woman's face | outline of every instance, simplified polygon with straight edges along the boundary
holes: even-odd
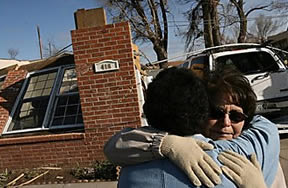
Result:
[[[243,112],[243,109],[237,105],[225,102],[228,100],[224,100],[223,99],[224,103],[215,106],[211,111],[210,116],[203,128],[204,130],[204,135],[214,140],[230,140],[237,137],[241,134],[244,124],[246,116]]]

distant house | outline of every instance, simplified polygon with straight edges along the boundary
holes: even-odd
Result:
[[[286,32],[282,32],[278,34],[268,37],[268,43],[275,47],[288,51],[288,31],[284,31]]]
[[[141,126],[141,92],[139,73],[136,68],[135,64],[137,60],[133,54],[133,45],[131,41],[130,27],[127,22],[107,25],[103,9],[86,10],[82,9],[75,12],[76,24],[76,30],[71,31],[73,50],[73,54],[64,53],[46,59],[28,62],[10,62],[3,67],[0,59],[0,160],[0,170],[10,169],[30,168],[49,165],[65,167],[80,165],[87,165],[97,160],[104,160],[103,146],[109,137],[125,127],[136,127]]]

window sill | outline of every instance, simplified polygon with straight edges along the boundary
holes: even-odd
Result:
[[[52,142],[59,141],[78,140],[84,139],[85,135],[84,133],[66,133],[66,134],[48,135],[29,136],[19,138],[1,138],[0,141],[0,146],[11,145],[19,144],[23,144],[38,143],[49,142],[54,141]]]

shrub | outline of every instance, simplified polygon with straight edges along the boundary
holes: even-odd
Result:
[[[72,169],[71,174],[79,179],[89,179],[87,180],[94,179],[115,180],[117,179],[117,172],[116,165],[114,165],[108,161],[95,161],[97,162],[93,163],[91,167],[77,167]]]

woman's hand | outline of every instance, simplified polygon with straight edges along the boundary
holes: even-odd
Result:
[[[194,185],[201,186],[201,183],[209,187],[214,187],[214,183],[217,184],[221,184],[220,174],[222,174],[221,169],[210,156],[203,151],[207,149],[213,149],[213,145],[209,144],[206,142],[190,137],[184,137],[172,135],[168,135],[164,137],[160,148],[163,155],[167,157],[175,164],[184,171]]]
[[[245,157],[237,153],[230,151],[224,151],[226,152],[221,152],[218,157],[219,161],[220,161],[225,165],[221,167],[225,175],[231,179],[239,188],[255,188],[259,187],[263,188],[267,188],[264,179],[261,169],[261,168],[258,162],[254,153],[251,156],[251,162]]]

